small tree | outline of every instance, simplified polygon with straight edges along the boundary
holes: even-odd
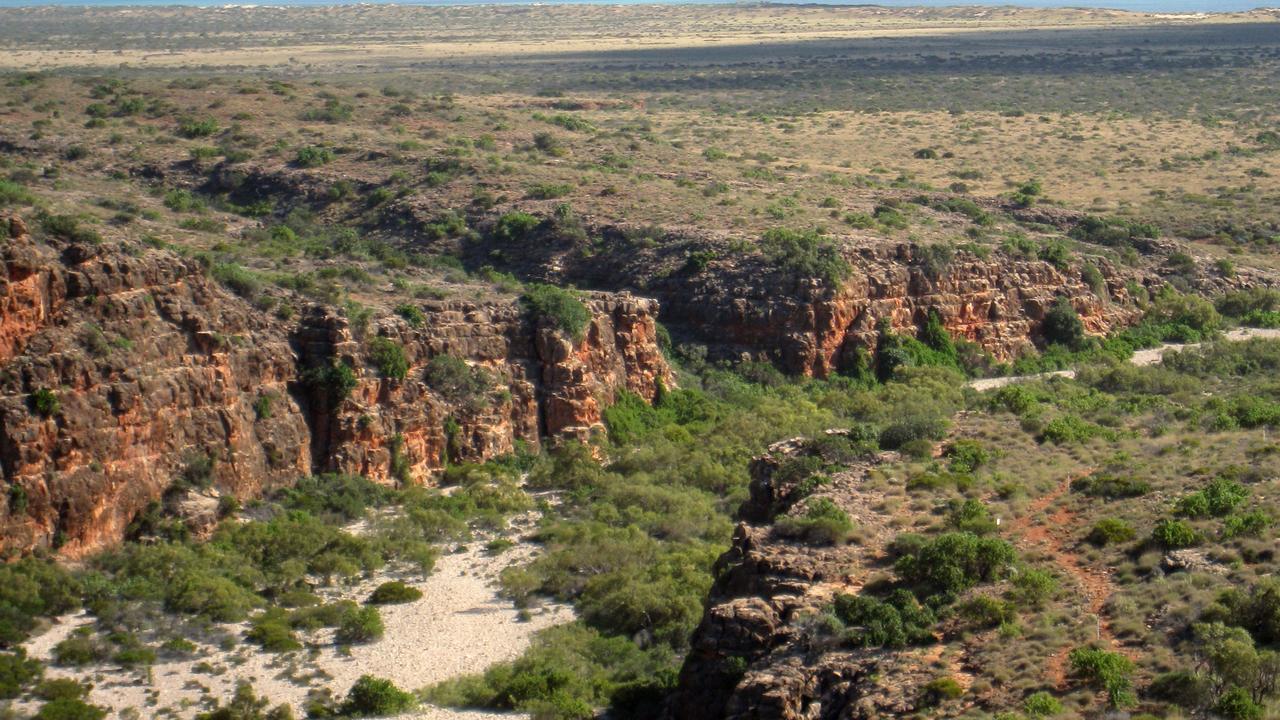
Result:
[[[397,343],[385,337],[376,337],[371,341],[369,346],[370,358],[381,374],[385,378],[396,380],[403,380],[406,376],[410,365],[402,347]]]
[[[1079,348],[1083,345],[1085,338],[1084,326],[1071,302],[1063,297],[1059,297],[1055,302],[1052,308],[1046,313],[1042,326],[1042,334],[1046,342],[1050,344],[1059,344],[1074,350]]]

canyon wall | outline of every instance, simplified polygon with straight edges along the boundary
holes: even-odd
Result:
[[[592,293],[583,298],[592,316],[583,340],[576,343],[552,327],[530,318],[516,299],[422,302],[423,321],[415,327],[397,316],[375,317],[360,338],[334,309],[318,305],[289,322],[263,312],[212,282],[198,263],[167,251],[31,239],[21,219],[0,216],[0,364],[0,464],[5,482],[0,542],[8,553],[53,546],[66,556],[78,556],[122,539],[132,519],[180,485],[208,500],[221,493],[247,499],[315,472],[359,473],[384,482],[424,482],[448,460],[481,460],[511,452],[520,441],[536,448],[543,437],[584,437],[601,428],[601,411],[624,389],[650,399],[671,376],[656,343],[656,302],[626,295]],[[432,357],[458,357],[485,385],[466,398],[431,387],[424,372]],[[321,401],[305,372],[337,362],[351,368],[354,387],[342,397]],[[402,345],[410,368],[403,379],[382,378],[367,350],[374,335]]]
[[[901,521],[876,510],[882,498],[864,486],[872,468],[896,454],[867,457],[851,463],[810,496],[801,476],[779,480],[777,472],[788,460],[815,452],[808,440],[796,439],[777,443],[753,463],[750,499],[744,504],[730,550],[717,560],[713,585],[702,620],[695,631],[675,690],[669,698],[664,720],[861,720],[905,716],[921,709],[920,687],[935,675],[925,648],[858,648],[824,632],[820,618],[838,593],[857,593],[883,566],[883,553]],[[773,525],[779,517],[803,511],[806,502],[819,498],[829,499],[849,515],[860,529],[856,545],[814,545],[779,536]]]
[[[1078,271],[1061,270],[1046,262],[1005,257],[985,259],[961,253],[941,272],[931,276],[922,266],[918,246],[904,245],[894,248],[868,249],[849,256],[852,274],[837,290],[816,281],[792,278],[769,267],[722,267],[673,284],[670,278],[660,279],[644,290],[663,301],[663,321],[707,342],[714,355],[772,360],[789,373],[823,377],[853,367],[855,350],[876,348],[878,321],[888,318],[893,330],[914,336],[934,311],[953,337],[976,343],[999,361],[1008,361],[1033,350],[1045,315],[1059,297],[1066,297],[1078,312],[1088,332],[1099,334],[1136,322],[1142,316],[1130,297],[1124,273],[1107,263],[1097,261],[1107,286],[1102,294],[1082,282]]]

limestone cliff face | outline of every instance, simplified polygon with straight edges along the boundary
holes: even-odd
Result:
[[[1010,360],[1032,349],[1045,315],[1059,296],[1071,300],[1089,332],[1101,334],[1136,321],[1141,314],[1130,301],[1123,279],[1114,267],[1104,264],[1099,267],[1108,284],[1106,299],[1097,295],[1075,274],[1064,272],[1047,263],[1006,258],[985,260],[961,255],[934,277],[923,270],[914,246],[902,246],[892,251],[866,251],[851,259],[855,271],[836,291],[815,281],[789,279],[763,270],[755,282],[740,272],[719,276],[705,272],[678,291],[660,282],[650,290],[664,302],[664,321],[689,328],[697,335],[710,338],[721,354],[767,358],[779,363],[787,372],[823,377],[851,366],[856,348],[875,349],[878,321],[887,317],[895,331],[914,334],[935,311],[953,337],[974,342],[1000,360]]]
[[[212,480],[220,487],[242,497],[288,482],[309,470],[309,435],[300,410],[285,388],[295,375],[292,352],[282,327],[212,286],[196,263],[154,250],[136,256],[74,243],[58,247],[34,243],[13,220],[0,219],[15,228],[0,254],[5,282],[0,287],[0,362],[0,463],[6,484],[3,541],[6,550],[23,550],[53,544],[72,557],[119,539],[134,516],[164,493],[187,464],[212,460]],[[258,397],[273,397],[269,416],[254,411]]]
[[[318,307],[302,323],[298,335],[305,365],[318,366],[337,361],[362,369],[353,394],[333,409],[316,411],[316,464],[326,470],[362,474],[381,481],[394,481],[397,471],[419,482],[447,461],[480,460],[512,452],[518,440],[536,449],[542,437],[585,439],[602,427],[602,412],[622,389],[652,400],[660,383],[670,384],[671,378],[656,341],[656,302],[624,295],[591,292],[584,299],[593,316],[581,343],[556,330],[533,322],[517,301],[434,301],[421,304],[425,320],[416,327],[397,317],[379,319],[366,333],[391,339],[404,348],[410,368],[402,380],[383,378],[368,363],[344,318]],[[484,385],[464,397],[432,387],[427,371],[432,359],[443,355],[465,359]]]
[[[368,356],[368,346],[332,308],[314,307],[293,325],[267,315],[213,283],[197,263],[160,250],[124,252],[113,246],[33,241],[17,218],[0,217],[0,467],[5,482],[0,547],[11,553],[52,545],[66,556],[77,556],[122,539],[130,522],[151,503],[162,499],[184,473],[224,494],[247,499],[316,471],[359,473],[381,481],[425,482],[447,459],[480,460],[511,452],[518,440],[535,447],[545,437],[584,436],[600,427],[601,412],[622,389],[651,399],[670,373],[656,345],[656,302],[623,295],[591,294],[586,301],[594,316],[581,343],[533,322],[515,300],[430,302],[422,305],[425,320],[415,328],[396,316],[376,318],[364,333],[391,338],[403,347],[410,366],[404,380],[383,379]],[[477,369],[484,386],[467,398],[431,387],[423,372],[431,359],[450,354]],[[355,377],[354,391],[335,405],[318,401],[304,374],[309,366],[344,362]]]
[[[1161,282],[1154,274],[1114,266],[1101,257],[1089,258],[1103,278],[1105,287],[1090,287],[1083,281],[1080,265],[1062,270],[1047,262],[1016,257],[994,250],[985,257],[957,249],[949,262],[930,262],[924,249],[911,243],[892,246],[846,238],[843,253],[852,270],[839,288],[775,267],[730,237],[687,235],[637,236],[653,229],[594,227],[586,236],[603,236],[606,250],[582,247],[579,234],[562,230],[550,219],[541,225],[535,240],[517,245],[498,243],[498,248],[520,275],[558,283],[603,288],[633,288],[662,302],[662,322],[681,338],[706,346],[712,357],[734,360],[744,357],[772,362],[788,373],[823,377],[852,367],[857,349],[875,350],[879,320],[888,319],[895,331],[914,335],[935,311],[952,336],[973,342],[1003,362],[1032,350],[1040,339],[1043,318],[1059,297],[1066,297],[1078,311],[1088,332],[1101,334],[1137,321],[1141,314],[1129,294],[1129,283]],[[474,264],[489,262],[491,246],[473,242]],[[705,262],[690,262],[700,254]]]

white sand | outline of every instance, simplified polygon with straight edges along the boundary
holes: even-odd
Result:
[[[73,677],[95,683],[90,701],[114,709],[113,717],[155,718],[161,709],[172,709],[176,717],[189,718],[208,708],[208,699],[229,700],[239,680],[250,680],[259,696],[291,704],[299,718],[309,688],[328,688],[341,698],[362,673],[388,678],[404,689],[414,690],[453,677],[480,672],[494,663],[515,659],[528,647],[533,632],[573,619],[571,607],[554,603],[532,611],[529,621],[520,622],[515,606],[497,595],[497,576],[504,568],[526,561],[535,550],[527,541],[494,557],[486,554],[483,540],[471,542],[464,551],[442,554],[432,575],[423,582],[410,582],[424,592],[424,597],[412,603],[379,606],[387,633],[376,643],[351,647],[349,656],[340,656],[331,641],[331,629],[303,636],[304,641],[323,644],[314,658],[308,650],[282,654],[270,654],[244,641],[230,651],[203,644],[192,660],[156,663],[148,678],[145,669],[133,673],[107,664],[82,669],[49,667],[50,677]],[[26,646],[32,656],[48,661],[53,647],[76,628],[93,622],[89,616],[81,613],[69,616]],[[425,708],[402,717],[420,720],[472,720],[509,719],[520,715]],[[325,600],[350,599],[361,603],[378,584],[396,575],[382,573],[353,586],[322,588],[318,592]],[[223,626],[239,638],[243,635],[245,624]],[[197,671],[196,666],[204,661],[221,674]]]

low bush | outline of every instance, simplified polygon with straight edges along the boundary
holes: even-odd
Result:
[[[1132,526],[1123,520],[1115,518],[1103,518],[1096,522],[1086,538],[1091,543],[1098,546],[1104,546],[1131,541],[1136,537],[1136,532]]]
[[[360,644],[372,642],[381,638],[384,633],[384,627],[379,611],[374,607],[355,607],[348,610],[341,619],[335,633],[335,641],[340,644]]]
[[[374,605],[407,603],[423,598],[423,592],[400,581],[388,581],[379,585],[371,594],[367,602]]]
[[[334,153],[331,149],[319,146],[306,146],[298,149],[295,158],[295,164],[303,168],[313,168],[325,165],[333,161],[336,157]]]
[[[847,629],[844,635],[846,640],[860,647],[897,647],[934,641],[933,628],[936,623],[936,618],[931,610],[922,604],[908,591],[898,589],[883,600],[871,596],[840,594],[833,599],[832,613]]]
[[[376,717],[396,715],[406,712],[416,706],[416,699],[412,694],[402,690],[389,680],[369,675],[362,675],[349,690],[346,698],[338,710],[341,715],[351,717]]]
[[[1149,482],[1130,477],[1110,474],[1095,474],[1071,480],[1070,491],[1093,497],[1098,497],[1110,500],[1139,497],[1151,492],[1151,486]]]
[[[46,703],[34,714],[34,720],[101,720],[106,717],[108,710],[99,706],[90,704],[78,698],[59,698]]]
[[[983,538],[968,532],[951,532],[932,538],[910,553],[899,558],[895,564],[895,570],[904,581],[917,587],[926,595],[953,596],[979,583],[994,580],[1004,575],[1012,565],[1014,558],[1013,548],[1008,542],[993,538]]]
[[[573,291],[546,284],[532,284],[527,286],[522,300],[533,316],[564,332],[576,342],[581,342],[585,337],[587,327],[592,318],[590,310]]]
[[[402,345],[386,337],[374,337],[369,344],[369,356],[371,361],[378,370],[382,377],[393,380],[404,380],[410,366]]]
[[[796,278],[817,278],[829,286],[838,288],[852,271],[848,261],[844,259],[834,241],[824,237],[816,230],[801,231],[779,228],[765,232],[760,244],[761,251],[770,265]]]
[[[948,700],[957,699],[964,695],[964,689],[954,678],[945,677],[932,680],[923,687],[921,693],[921,703],[927,707],[936,706]]]
[[[19,647],[12,652],[0,653],[0,699],[8,700],[19,697],[28,687],[40,680],[45,670],[39,661],[28,657],[24,648]]]
[[[1061,714],[1064,710],[1062,703],[1054,696],[1045,691],[1038,691],[1029,696],[1024,700],[1023,707],[1024,712],[1031,718],[1047,718]]]
[[[250,620],[250,626],[245,635],[246,639],[260,646],[269,652],[287,652],[301,649],[302,645],[289,625],[288,613],[283,610],[272,608],[256,616]]]
[[[1179,515],[1192,518],[1219,517],[1229,514],[1248,498],[1248,490],[1238,482],[1223,478],[1215,478],[1205,489],[1191,493],[1180,498],[1175,506]]]
[[[781,537],[797,539],[810,543],[823,544],[839,544],[847,540],[854,530],[854,524],[847,514],[828,498],[818,498],[807,502],[802,514],[783,517],[775,523],[774,532]]]
[[[1177,549],[1190,547],[1200,544],[1204,539],[1202,535],[1187,523],[1181,520],[1162,519],[1158,521],[1152,531],[1151,538],[1153,543],[1165,549]]]
[[[1086,647],[1078,647],[1069,654],[1068,659],[1073,672],[1092,684],[1099,686],[1107,693],[1109,704],[1115,708],[1124,708],[1136,705],[1137,699],[1133,691],[1132,674],[1135,669],[1134,663],[1122,654]]]

